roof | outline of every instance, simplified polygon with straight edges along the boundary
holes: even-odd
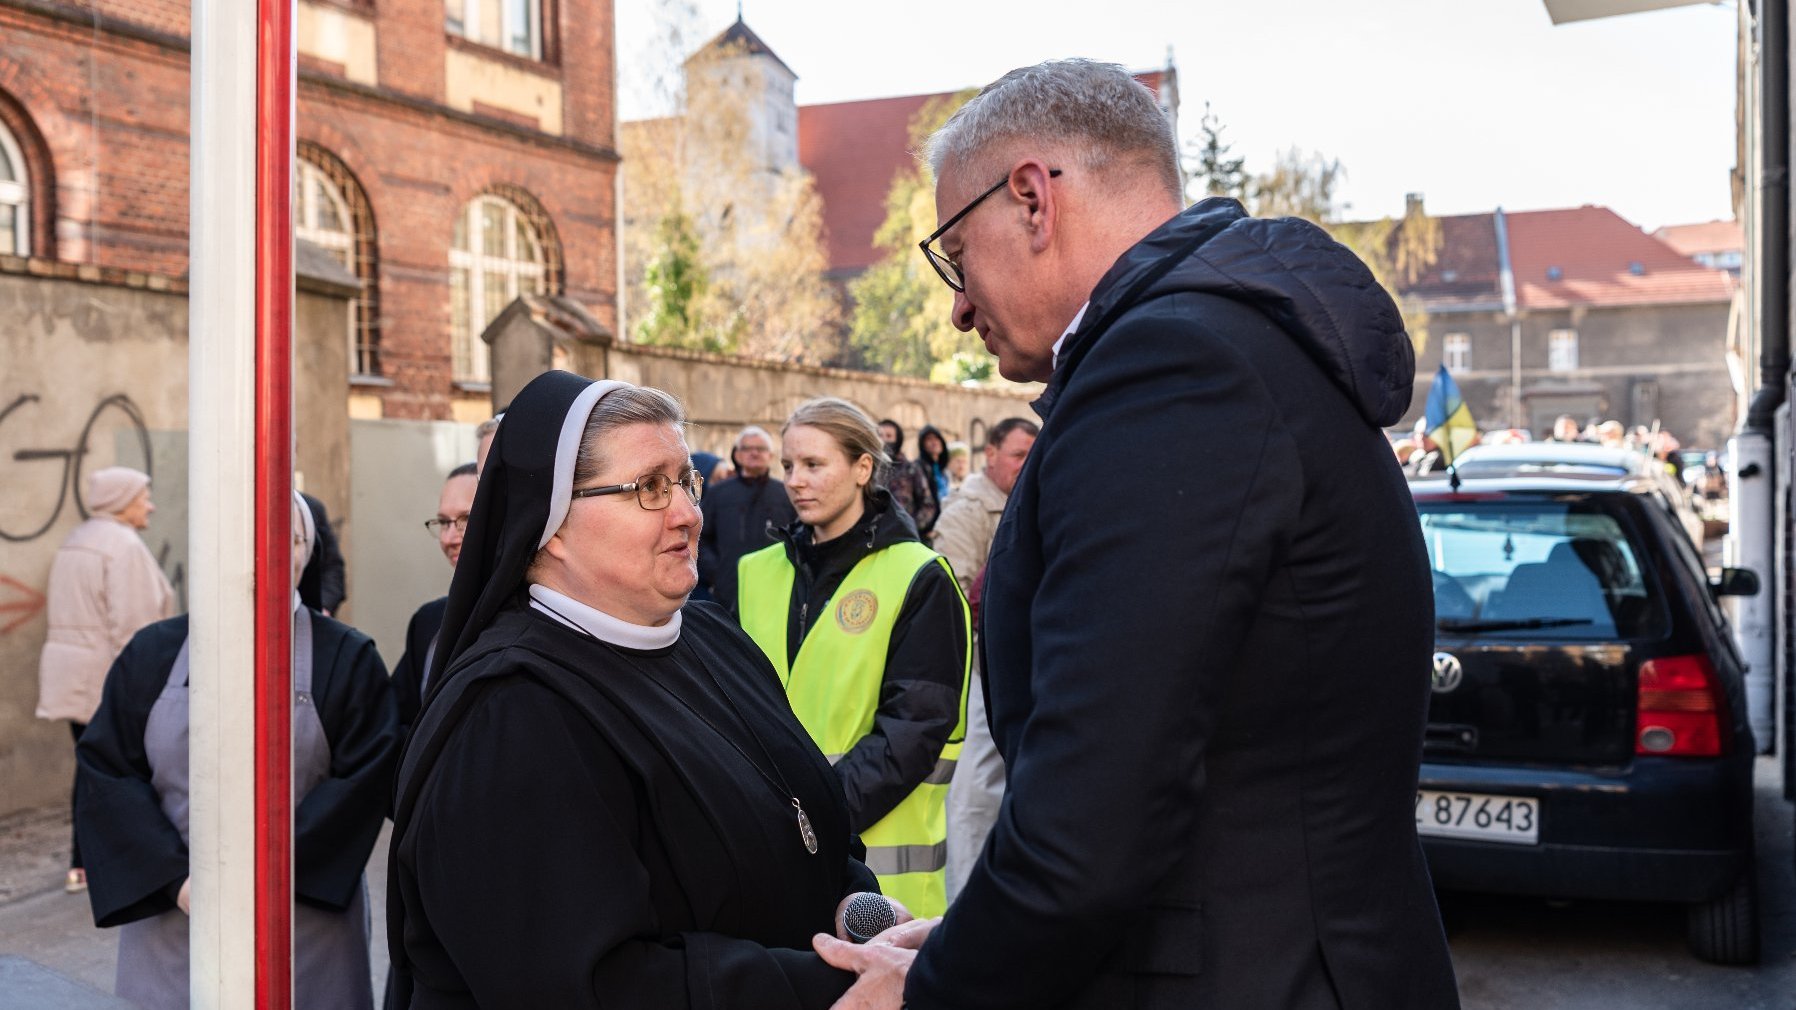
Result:
[[[730,54],[742,52],[752,55],[766,55],[794,78],[798,77],[757,34],[745,24],[739,13],[737,20],[722,32],[696,50],[688,60],[698,59],[711,54],[715,51]]]
[[[886,216],[886,195],[896,174],[917,164],[909,141],[909,121],[936,94],[803,106],[798,109],[799,161],[812,175],[822,202],[829,268],[833,272],[857,272],[873,264],[881,255],[873,245],[873,237]]]
[[[1414,284],[1405,286],[1405,293],[1422,298],[1431,312],[1478,309],[1500,309],[1503,303],[1494,216],[1489,213],[1438,218],[1442,239],[1437,260]]]
[[[799,161],[813,175],[823,207],[830,271],[837,275],[858,273],[878,260],[880,253],[873,245],[873,237],[885,218],[885,199],[894,175],[917,165],[917,153],[910,150],[909,121],[930,100],[951,97],[955,92],[935,93],[798,107]],[[1176,69],[1137,71],[1134,76],[1177,114]]]
[[[1726,272],[1698,265],[1672,247],[1647,234],[1606,207],[1588,205],[1571,209],[1516,212],[1506,214],[1517,301],[1521,308],[1559,308],[1577,305],[1622,305],[1724,302],[1732,297],[1734,282]]]
[[[1693,257],[1699,254],[1742,251],[1744,247],[1743,228],[1738,220],[1714,220],[1703,223],[1664,226],[1653,233],[1654,237],[1686,256]]]

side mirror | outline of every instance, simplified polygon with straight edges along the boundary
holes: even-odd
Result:
[[[1710,579],[1711,592],[1716,596],[1757,596],[1761,590],[1761,581],[1754,570],[1742,568],[1723,568],[1718,577]]]

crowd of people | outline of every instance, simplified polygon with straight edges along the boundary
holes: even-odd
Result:
[[[726,460],[691,451],[685,407],[667,391],[553,371],[537,376],[480,432],[475,462],[446,474],[429,528],[452,569],[446,594],[415,612],[391,677],[369,637],[328,615],[343,601],[302,591],[329,524],[303,497],[294,501],[296,1007],[371,1007],[363,868],[385,817],[393,821],[387,896],[388,1006],[945,1010],[950,1007],[1455,1007],[1457,989],[1411,814],[1428,690],[1428,566],[1411,500],[1379,430],[1403,415],[1413,392],[1414,355],[1395,306],[1353,254],[1301,219],[1255,220],[1227,198],[1184,206],[1175,139],[1155,98],[1122,67],[1074,58],[1014,70],[967,103],[928,142],[940,225],[921,250],[954,295],[952,325],[980,335],[1006,379],[1045,383],[1036,414],[992,424],[975,473],[970,450],[931,425],[915,435],[831,396],[805,401],[773,430],[743,427]],[[153,1009],[187,1005],[187,628],[146,577],[147,602],[100,633],[83,615],[56,642],[80,641],[83,696],[43,714],[78,724],[75,828],[97,925],[120,926],[119,992]],[[68,579],[103,578],[73,553],[99,543],[141,569],[129,541],[143,481],[110,484],[106,525],[72,545]],[[1165,446],[1195,430],[1226,449],[1168,469]]]
[[[1583,423],[1571,414],[1556,417],[1550,435],[1541,441],[1599,445],[1606,448],[1631,450],[1662,461],[1673,475],[1682,481],[1686,464],[1680,452],[1682,445],[1672,433],[1656,426],[1637,425],[1631,428],[1613,419],[1591,419]],[[1401,465],[1414,476],[1443,471],[1447,465],[1436,442],[1428,432],[1425,421],[1419,420],[1411,433],[1390,439],[1392,449]],[[1470,445],[1504,445],[1536,441],[1532,432],[1518,427],[1482,430],[1470,441]],[[1717,469],[1713,460],[1705,460],[1705,466]],[[1714,490],[1712,482],[1705,487],[1705,494]]]

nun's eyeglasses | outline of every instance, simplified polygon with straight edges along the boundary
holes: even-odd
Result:
[[[572,495],[574,499],[630,492],[635,492],[640,507],[646,510],[662,510],[670,505],[672,488],[677,485],[684,489],[695,505],[701,500],[704,480],[695,470],[687,469],[677,479],[658,473],[642,475],[630,483],[587,488],[574,491]]]

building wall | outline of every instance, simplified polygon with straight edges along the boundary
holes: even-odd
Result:
[[[448,256],[454,217],[472,197],[498,186],[516,187],[540,204],[559,243],[563,290],[614,326],[616,299],[614,174],[616,170],[611,0],[546,0],[551,15],[544,61],[525,60],[445,35],[441,0],[382,0],[376,3],[300,1],[301,72],[297,132],[346,164],[368,199],[377,240],[381,381],[358,387],[358,412],[398,417],[449,418],[460,400],[479,401],[481,390],[457,390],[450,374]],[[0,0],[0,91],[16,103],[42,138],[55,184],[56,259],[178,278],[187,267],[189,122],[188,4],[179,0]],[[450,69],[462,80],[472,75],[534,86],[450,95]]]
[[[1652,425],[1656,421],[1690,447],[1720,447],[1732,432],[1736,418],[1733,392],[1725,354],[1729,303],[1679,305],[1591,307],[1527,311],[1521,321],[1520,359],[1524,415],[1520,422],[1541,437],[1559,413],[1615,419],[1629,425]],[[1511,328],[1501,312],[1431,315],[1428,345],[1418,359],[1417,389],[1404,424],[1410,425],[1423,414],[1428,389],[1441,362],[1445,337],[1454,332],[1471,336],[1472,367],[1454,378],[1482,428],[1507,427],[1512,409]],[[1549,369],[1550,333],[1556,329],[1574,329],[1578,332],[1579,368],[1562,372]]]
[[[0,362],[0,501],[0,816],[18,809],[65,801],[73,763],[65,726],[37,720],[38,658],[47,625],[41,606],[53,553],[84,515],[76,494],[85,491],[85,475],[111,464],[130,465],[151,473],[156,510],[143,538],[170,579],[185,610],[187,539],[187,294],[178,282],[159,276],[0,256]],[[338,380],[346,357],[344,296],[301,291],[296,306],[296,478],[328,505],[341,534],[349,537],[346,387]]]

